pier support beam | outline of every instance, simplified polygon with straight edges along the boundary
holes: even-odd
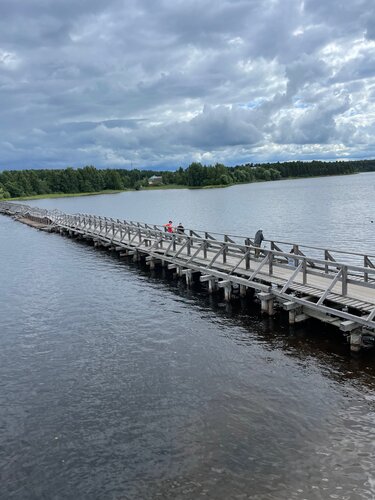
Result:
[[[261,301],[261,310],[262,312],[271,316],[274,314],[274,295],[271,293],[260,292],[262,293],[258,293],[258,297]]]
[[[211,294],[215,293],[218,289],[218,280],[215,276],[209,275],[201,275],[200,278],[200,282],[207,282],[208,284],[208,290],[209,294]]]
[[[362,339],[363,336],[361,331],[359,330],[355,330],[350,333],[350,351],[353,353],[357,353],[360,351],[363,346]]]
[[[218,290],[217,281],[215,278],[212,278],[208,280],[208,290],[209,294],[213,294],[214,293]]]
[[[218,287],[224,289],[224,300],[229,303],[232,297],[232,283],[228,280],[218,281]]]
[[[288,311],[289,320],[289,324],[295,324],[297,321],[297,315],[301,310],[301,306],[295,302],[292,301],[288,301],[283,303],[283,309],[287,311]]]
[[[187,286],[191,286],[193,282],[193,277],[194,273],[198,273],[200,272],[193,269],[185,269],[180,273],[183,275],[185,275],[186,281]]]
[[[186,282],[186,284],[189,288],[192,284],[192,270],[188,269],[184,271]]]
[[[245,297],[247,293],[247,287],[244,285],[239,285],[239,291],[240,297]]]
[[[146,256],[146,264],[149,265],[150,270],[154,270],[155,268],[156,263],[156,259],[151,257],[152,258],[147,258]]]
[[[139,262],[140,260],[140,256],[138,251],[136,250],[135,249],[133,256],[133,262]],[[130,252],[129,253],[130,255]]]
[[[231,300],[232,294],[232,285],[226,285],[224,288],[224,298],[226,302],[229,302]]]
[[[288,314],[288,318],[289,324],[295,324],[296,312],[296,311],[294,308],[293,310],[289,310]]]
[[[173,273],[173,277],[176,278],[181,277],[182,275],[183,268],[180,266],[176,265],[172,264],[174,265],[169,264],[168,269],[174,269],[175,271],[175,273]]]
[[[146,266],[147,264],[150,268],[150,270],[154,270],[157,263],[158,264],[162,264],[162,261],[159,259],[155,257],[151,256],[146,256],[145,258]]]

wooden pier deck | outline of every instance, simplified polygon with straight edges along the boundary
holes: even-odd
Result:
[[[340,250],[303,246],[287,242],[267,241],[268,248],[256,248],[250,238],[190,230],[185,234],[167,233],[162,226],[113,219],[84,214],[69,215],[55,211],[47,211],[20,204],[1,202],[0,213],[31,222],[39,227],[92,241],[97,246],[103,246],[137,260],[144,258],[151,269],[159,264],[174,270],[176,276],[184,276],[189,286],[195,276],[207,284],[210,294],[222,287],[226,301],[230,301],[234,288],[243,296],[250,290],[255,292],[260,300],[263,313],[273,315],[276,303],[289,312],[289,323],[300,322],[312,317],[339,327],[350,339],[352,351],[357,351],[363,346],[366,338],[375,338],[375,255],[347,252]]]

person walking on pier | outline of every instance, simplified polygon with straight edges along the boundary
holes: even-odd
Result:
[[[256,257],[259,256],[260,252],[260,248],[262,243],[264,239],[264,236],[261,228],[256,233],[254,239],[254,246],[257,247],[255,251],[255,255]]]

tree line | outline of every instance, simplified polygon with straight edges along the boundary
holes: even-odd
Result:
[[[358,161],[340,161],[330,162],[316,161],[306,162],[298,161],[292,162],[257,164],[250,163],[229,167],[218,163],[214,165],[203,165],[198,162],[191,163],[186,169],[180,168],[175,171],[155,171],[134,169],[130,170],[120,169],[97,169],[93,166],[88,166],[76,169],[70,168],[54,170],[23,170],[17,171],[7,170],[0,172],[0,198],[11,198],[49,194],[92,193],[109,190],[141,189],[148,186],[149,178],[154,175],[159,176],[163,185],[175,185],[193,187],[218,186],[225,186],[233,184],[276,180],[294,177],[302,177],[340,175],[368,171],[375,171],[375,160],[360,160]]]

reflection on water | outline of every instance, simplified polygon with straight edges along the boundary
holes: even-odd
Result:
[[[0,498],[13,499],[43,498],[216,499],[371,499],[375,496],[374,353],[354,360],[337,332],[314,322],[292,330],[282,319],[261,319],[258,309],[238,299],[229,307],[218,298],[208,297],[198,285],[191,291],[158,270],[151,275],[147,268],[123,261],[86,244],[37,231],[0,216],[1,289],[0,296]],[[91,212],[107,213],[92,206]],[[164,216],[154,210],[158,222]]]

